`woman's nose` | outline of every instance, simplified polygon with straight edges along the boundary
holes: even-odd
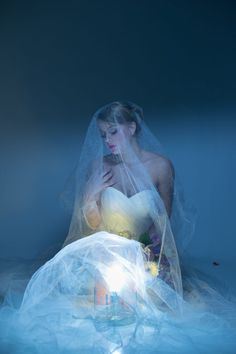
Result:
[[[108,135],[106,135],[105,142],[108,143],[110,142],[110,136]]]

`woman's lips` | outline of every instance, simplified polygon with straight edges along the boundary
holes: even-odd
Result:
[[[109,145],[107,146],[111,149],[113,149],[117,146],[113,145]]]

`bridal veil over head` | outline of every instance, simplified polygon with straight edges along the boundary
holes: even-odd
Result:
[[[101,135],[98,124],[99,120],[113,123],[122,124],[134,121],[136,124],[136,139],[140,148],[148,151],[166,156],[163,148],[157,137],[155,136],[145,122],[142,108],[130,101],[117,101],[101,107],[94,113],[90,122],[80,153],[76,166],[72,174],[68,178],[65,189],[61,195],[61,199],[65,207],[73,211],[73,215],[69,231],[65,241],[64,246],[72,241],[85,236],[95,230],[88,229],[83,221],[82,211],[86,189],[86,184],[88,180],[93,178],[92,173],[95,173],[94,180],[104,172],[104,157],[112,153],[107,148]],[[172,205],[170,219],[171,227],[175,242],[177,246],[178,254],[182,255],[186,249],[193,235],[195,226],[196,216],[196,210],[185,198],[182,186],[175,168],[173,172],[173,184]],[[114,164],[119,162],[124,166],[125,172],[120,181],[120,188],[124,194],[135,194],[146,188],[154,189],[157,195],[159,207],[165,212],[159,195],[157,186],[154,185],[143,164],[140,160],[132,145],[127,144],[125,148],[125,153],[121,151],[114,155]],[[127,191],[127,180],[132,184],[132,191]],[[127,160],[134,162],[131,165]]]
[[[72,242],[101,230],[105,230],[130,239],[134,239],[141,242],[147,250],[159,248],[158,266],[164,257],[170,265],[170,277],[176,291],[181,294],[182,290],[181,277],[179,266],[179,257],[184,251],[193,233],[195,222],[195,213],[192,207],[187,206],[178,177],[172,166],[171,173],[165,177],[171,189],[172,206],[168,214],[158,189],[147,169],[147,164],[156,164],[156,168],[160,168],[155,161],[155,156],[165,156],[158,140],[144,122],[143,109],[130,101],[116,101],[103,106],[94,113],[88,128],[76,169],[69,182],[70,186],[74,184],[73,206],[72,200],[68,198],[69,192],[65,191],[62,197],[67,204],[73,207],[73,213],[68,234],[63,246],[67,245]],[[114,151],[108,149],[109,142],[106,134],[115,135],[118,128],[120,142]],[[107,184],[103,191],[99,190],[102,180],[102,175],[108,173],[111,165],[113,169],[113,176]],[[90,193],[95,194],[96,188],[99,196],[98,203],[90,199]],[[140,151],[150,152],[148,161],[144,160]],[[129,128],[134,139],[130,139],[128,130],[121,129],[125,126]],[[148,236],[146,232],[149,225],[152,225],[152,231]],[[142,213],[147,213],[149,217],[141,218]],[[146,220],[146,225],[138,220]],[[88,221],[87,214],[91,216]]]

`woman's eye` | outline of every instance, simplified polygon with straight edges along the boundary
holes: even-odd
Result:
[[[113,135],[117,133],[117,129],[115,129],[110,131],[107,133]],[[104,139],[106,138],[106,134],[101,134],[101,138]]]
[[[116,129],[112,131],[111,132],[112,136],[113,135],[117,133],[117,129]]]

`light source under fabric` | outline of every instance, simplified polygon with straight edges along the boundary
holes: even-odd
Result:
[[[68,235],[61,250],[34,273],[27,286],[20,307],[15,309],[9,301],[3,304],[0,313],[2,347],[6,352],[10,348],[12,353],[95,353],[99,354],[118,353],[128,354],[143,353],[234,353],[236,341],[236,305],[219,294],[206,283],[196,277],[182,278],[179,259],[192,235],[195,220],[192,210],[186,207],[177,177],[169,160],[163,156],[159,143],[144,122],[142,108],[130,102],[113,102],[101,108],[95,113],[89,126],[75,174],[73,178],[75,184],[73,202],[73,213]]]

